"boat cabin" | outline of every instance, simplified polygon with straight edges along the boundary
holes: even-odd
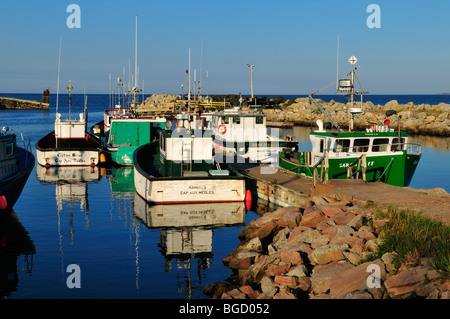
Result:
[[[0,137],[0,180],[9,176],[15,173],[17,169],[16,152],[16,136],[13,134],[3,135],[3,133]]]
[[[346,132],[342,133],[320,132],[310,132],[310,138],[312,145],[312,165],[318,162],[326,151],[329,159],[347,157],[351,158],[360,156],[364,153],[370,156],[390,155],[406,150],[408,134],[402,131],[400,144],[398,138],[398,132]]]
[[[245,114],[239,113],[235,112],[229,112],[222,114],[213,114],[211,119],[212,123],[212,128],[216,130],[216,136],[220,139],[227,141],[240,142],[249,142],[266,141],[267,139],[266,117],[262,114]]]
[[[75,139],[79,138],[81,139],[85,138],[86,132],[87,123],[83,113],[78,114],[80,116],[79,120],[75,119],[71,119],[63,120],[61,118],[61,114],[57,112],[55,123],[55,135],[56,139]]]

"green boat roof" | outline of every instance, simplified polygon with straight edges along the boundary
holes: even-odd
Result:
[[[322,132],[314,131],[310,133],[310,135],[314,135],[327,137],[338,138],[342,138],[363,137],[397,137],[398,135],[398,131],[390,132]],[[401,134],[402,137],[407,137],[410,135],[405,132],[402,131]]]

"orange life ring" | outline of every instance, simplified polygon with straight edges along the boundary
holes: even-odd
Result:
[[[218,126],[217,129],[220,134],[225,134],[226,132],[226,126],[222,124]]]

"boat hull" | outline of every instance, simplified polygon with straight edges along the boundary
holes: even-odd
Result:
[[[19,158],[18,163],[18,168],[16,173],[0,182],[0,196],[4,196],[6,200],[6,208],[0,209],[0,215],[10,211],[13,207],[19,198],[28,179],[30,174],[34,167],[35,161],[34,155],[30,152],[24,149],[17,147],[16,150],[17,157]]]
[[[383,182],[395,186],[405,187],[409,185],[420,159],[420,154],[409,154],[405,150],[396,154],[384,156],[367,156],[366,161],[367,165],[366,174],[366,182]],[[347,168],[359,157],[347,157],[343,158],[328,158],[328,179],[347,179]],[[284,169],[288,170],[295,173],[311,177],[313,176],[313,165],[300,165],[290,160],[279,156],[279,166]],[[321,168],[321,164],[317,168],[318,177],[322,175]],[[356,172],[356,166],[352,169]],[[360,177],[362,176],[360,172]]]
[[[51,132],[36,143],[36,156],[39,165],[46,166],[96,166],[100,160],[100,155],[103,151],[101,141],[89,133],[86,133],[86,138],[82,139],[58,140],[58,146],[53,132]]]

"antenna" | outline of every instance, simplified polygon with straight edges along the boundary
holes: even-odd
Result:
[[[191,79],[190,80],[191,73],[190,69],[191,65],[191,52],[189,47],[189,57],[188,74],[188,105],[189,121],[190,119],[190,115],[191,99],[190,101],[191,95],[191,87],[190,89]]]
[[[60,37],[59,50],[58,67],[57,85],[57,90],[56,107],[56,113],[58,113],[59,97],[59,89],[60,71],[60,67],[61,49],[61,39]]]
[[[137,17],[136,15],[136,19],[135,36],[135,84],[136,90],[138,85],[138,81],[137,64]]]
[[[339,72],[339,33],[338,33],[337,50],[337,68],[336,85],[336,90],[338,90],[339,74],[338,76]]]

